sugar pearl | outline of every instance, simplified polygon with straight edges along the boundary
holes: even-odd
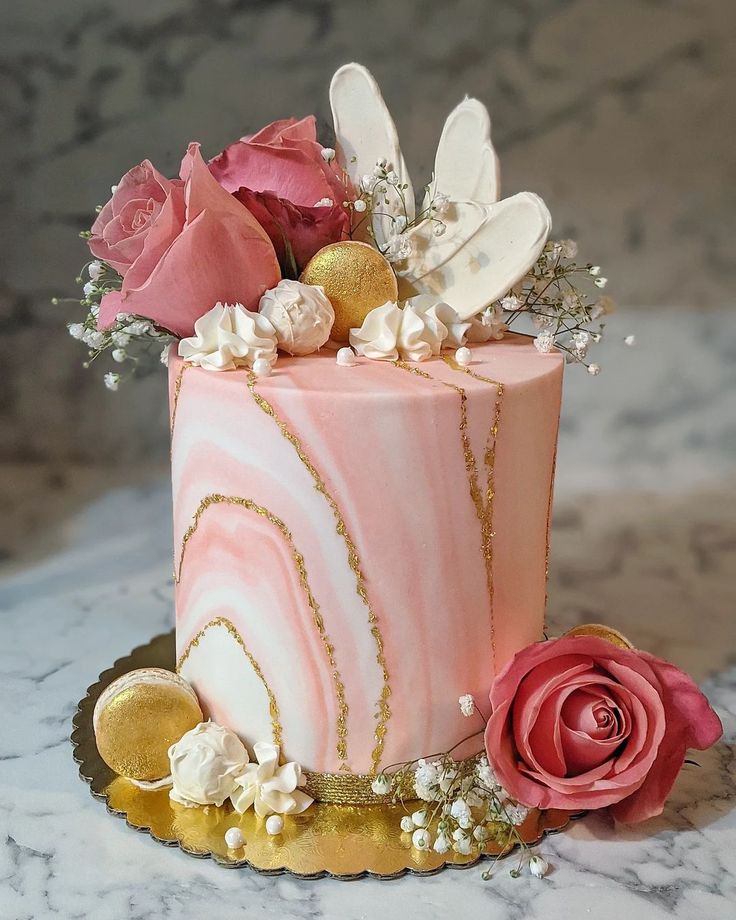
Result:
[[[354,366],[358,363],[355,355],[351,348],[347,347],[342,347],[337,352],[336,357],[336,361],[339,366],[350,367]]]
[[[238,849],[244,846],[245,842],[245,839],[241,830],[237,827],[230,827],[225,833],[225,843],[229,849]]]
[[[283,831],[284,823],[283,818],[279,815],[274,814],[268,817],[266,821],[266,830],[268,834],[274,836],[279,834]]]
[[[266,377],[270,375],[272,370],[270,362],[264,358],[258,358],[253,364],[252,370],[257,377]]]
[[[466,347],[459,347],[455,354],[455,360],[460,366],[465,367],[471,363],[472,359],[472,353],[470,349]]]

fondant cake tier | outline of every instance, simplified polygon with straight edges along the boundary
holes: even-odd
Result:
[[[186,364],[172,352],[169,369],[172,445],[178,670],[195,689],[205,714],[250,742],[269,738],[281,745],[284,757],[315,773],[370,774],[389,765],[448,750],[484,726],[481,716],[463,717],[456,701],[465,693],[483,701],[495,675],[516,651],[542,637],[551,497],[563,367],[561,354],[540,354],[527,337],[508,335],[504,340],[474,347],[472,365],[462,368],[449,355],[418,364],[360,359],[355,367],[340,367],[329,350],[298,358],[281,357],[274,375],[259,378],[246,369],[220,374]],[[454,752],[465,757],[483,748],[480,734]]]

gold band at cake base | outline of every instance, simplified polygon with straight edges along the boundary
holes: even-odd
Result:
[[[371,789],[375,776],[367,774],[304,772],[305,783],[304,788],[317,802],[340,805],[362,805],[385,804],[393,798],[404,801],[418,800],[414,785],[414,770],[405,768],[389,795],[378,795]],[[477,754],[467,759],[473,761],[481,755]]]

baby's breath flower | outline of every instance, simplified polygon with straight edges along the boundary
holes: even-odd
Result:
[[[475,706],[473,698],[471,694],[466,694],[461,696],[458,701],[461,712],[463,716],[468,717],[472,716],[475,712]]]
[[[109,372],[104,375],[104,383],[107,388],[112,391],[117,391],[119,386],[120,378],[119,373]]]
[[[472,838],[461,829],[457,829],[452,836],[454,840],[453,848],[459,855],[470,855],[473,845]]]
[[[400,825],[402,831],[406,833],[411,832],[415,829],[414,823],[410,815],[406,815],[401,818]]]
[[[129,344],[131,337],[128,333],[119,331],[113,331],[111,334],[111,340],[114,346],[121,348],[125,347]]]
[[[125,350],[121,348],[112,349],[111,356],[114,361],[118,363],[122,363],[127,359],[127,354]]]
[[[549,865],[543,857],[536,855],[532,855],[529,860],[529,870],[532,875],[538,878],[542,878],[549,872]]]
[[[83,289],[84,297],[88,298],[96,291],[95,284],[91,281],[89,281],[84,284]]]
[[[449,196],[439,193],[432,198],[431,208],[434,213],[439,216],[442,216],[446,214],[449,208],[450,202]]]
[[[450,838],[443,832],[439,832],[433,846],[434,851],[440,854],[447,853],[451,846]]]
[[[427,813],[424,809],[420,809],[411,814],[411,819],[415,827],[421,828],[422,827],[426,827],[429,822]]]
[[[152,331],[152,323],[148,320],[143,319],[139,320],[135,320],[125,327],[124,331],[132,336],[140,336],[148,334]]]
[[[375,795],[386,795],[391,789],[391,779],[385,774],[381,773],[371,782],[371,789]]]
[[[534,345],[541,354],[546,354],[551,352],[555,343],[554,336],[547,330],[542,330],[537,336],[534,341]]]
[[[522,308],[522,302],[515,294],[508,294],[499,301],[499,304],[502,310],[508,312],[514,312]]]
[[[104,271],[102,263],[98,260],[93,260],[88,267],[88,272],[89,276],[92,281],[97,281],[103,272]]]
[[[504,813],[514,826],[518,826],[522,825],[528,816],[530,809],[527,807],[517,803],[507,802],[504,806]]]
[[[421,828],[415,830],[412,836],[412,845],[419,850],[428,850],[432,844],[432,837],[428,830]]]
[[[578,245],[576,241],[569,239],[560,241],[561,254],[565,259],[573,259],[577,256],[578,250]]]
[[[353,204],[354,211],[361,213],[365,211],[367,206],[365,201],[361,199],[356,199]]]
[[[334,148],[328,147],[324,147],[321,151],[321,155],[324,161],[328,163],[334,160],[336,152]]]
[[[597,265],[591,265],[588,271],[590,275],[595,277],[599,276],[601,271],[601,267]]]
[[[105,335],[101,332],[95,329],[86,329],[82,337],[82,341],[92,349],[95,350],[99,349],[105,342]]]
[[[626,346],[632,347],[636,344],[636,340],[635,335],[631,334],[625,337],[623,341]]]
[[[483,825],[477,825],[473,830],[473,836],[476,841],[480,843],[484,843],[488,839],[490,835],[488,829]]]
[[[598,288],[602,289],[606,286],[608,278],[600,277],[595,278],[594,283]]]
[[[593,376],[600,374],[601,369],[599,365],[595,363],[590,363],[587,368],[588,373]]]
[[[67,326],[69,334],[72,338],[79,340],[83,340],[85,333],[85,328],[84,324],[80,323],[72,323]]]
[[[460,828],[465,829],[469,829],[472,825],[472,815],[469,807],[466,801],[461,798],[457,798],[452,804],[450,814],[457,822]]]
[[[433,233],[435,237],[440,237],[444,235],[446,231],[446,225],[443,223],[437,223],[433,229]]]

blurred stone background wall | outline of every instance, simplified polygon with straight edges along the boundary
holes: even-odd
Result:
[[[444,116],[466,91],[490,107],[507,194],[527,187],[543,195],[553,212],[556,234],[580,239],[582,258],[602,263],[619,303],[644,308],[660,305],[698,309],[729,303],[734,279],[733,215],[736,210],[736,146],[733,141],[736,5],[732,0],[255,0],[0,0],[0,328],[0,461],[105,462],[130,465],[165,461],[167,448],[164,376],[158,372],[112,395],[100,383],[105,367],[82,370],[83,348],[67,337],[64,322],[78,317],[72,305],[51,307],[51,296],[75,293],[74,277],[87,255],[77,231],[89,227],[95,205],[107,200],[110,185],[133,164],[148,156],[163,172],[174,175],[188,140],[199,139],[210,156],[235,138],[281,116],[313,113],[328,121],[327,85],[335,66],[353,58],[369,65],[383,86],[417,185],[428,176]]]

